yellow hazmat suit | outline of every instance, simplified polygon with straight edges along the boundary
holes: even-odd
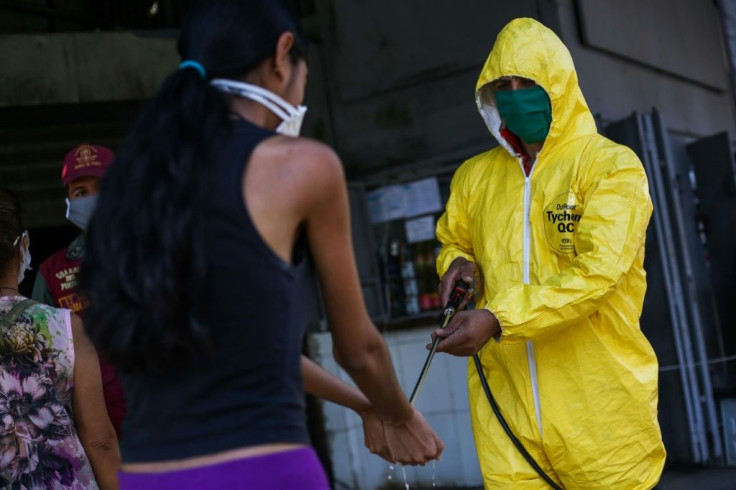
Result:
[[[467,160],[455,173],[446,210],[437,226],[437,235],[443,246],[437,262],[440,277],[457,256],[475,262],[482,291],[477,306],[495,313],[503,332],[498,339],[489,341],[479,353],[491,390],[513,431],[545,471],[565,489],[643,489],[656,485],[666,459],[657,418],[658,365],[654,352],[638,326],[647,283],[643,267],[645,234],[652,209],[646,174],[637,156],[630,150],[597,134],[595,123],[580,90],[572,59],[566,48],[553,32],[533,19],[515,19],[500,32],[475,87],[478,108],[489,129],[501,146]],[[502,124],[489,83],[502,76],[516,76],[532,79],[547,92],[551,102],[552,120],[549,133],[528,177],[514,148],[501,134]],[[471,414],[478,455],[486,488],[538,489],[548,487],[515,449],[493,415],[471,361],[468,373]]]

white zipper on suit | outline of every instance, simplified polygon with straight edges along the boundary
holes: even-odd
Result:
[[[523,158],[519,158],[521,169],[525,179],[524,188],[523,215],[523,280],[524,284],[529,284],[530,280],[530,260],[531,226],[530,216],[531,208],[531,178],[537,159],[532,163],[529,175],[526,174],[523,163]],[[542,436],[541,411],[536,365],[533,342],[530,340],[526,342],[527,358],[529,368],[532,392],[535,409],[537,424],[540,436]]]

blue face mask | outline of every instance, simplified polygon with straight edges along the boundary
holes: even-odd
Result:
[[[66,198],[67,208],[66,218],[82,230],[86,230],[93,213],[96,207],[97,201],[97,195],[96,195],[77,198],[72,200]]]
[[[552,120],[550,99],[543,88],[538,86],[514,90],[499,90],[494,92],[499,113],[507,128],[527,144],[539,143],[545,140],[548,134]]]

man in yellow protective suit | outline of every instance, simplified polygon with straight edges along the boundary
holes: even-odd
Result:
[[[476,98],[479,111],[500,146],[467,160],[455,173],[446,210],[436,228],[442,248],[437,260],[443,303],[461,277],[466,283],[475,280],[479,293],[475,310],[458,312],[447,327],[432,334],[441,338],[438,351],[463,356],[478,354],[491,390],[511,429],[540,466],[563,489],[649,489],[658,482],[666,458],[657,417],[658,366],[654,352],[638,326],[647,284],[643,268],[645,235],[652,209],[647,179],[641,162],[629,148],[614,143],[597,133],[594,120],[580,90],[571,55],[556,35],[537,21],[525,18],[512,21],[500,33],[477,81]],[[471,416],[478,454],[486,488],[540,489],[549,487],[511,443],[494,416],[471,361],[468,376]]]

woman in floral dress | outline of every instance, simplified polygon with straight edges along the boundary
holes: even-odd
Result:
[[[100,373],[95,349],[84,334],[81,319],[68,310],[54,308],[28,300],[19,293],[18,286],[30,264],[29,239],[21,224],[18,201],[12,193],[0,188],[0,489],[117,489],[116,473],[119,465],[119,452],[115,433],[105,410]]]

